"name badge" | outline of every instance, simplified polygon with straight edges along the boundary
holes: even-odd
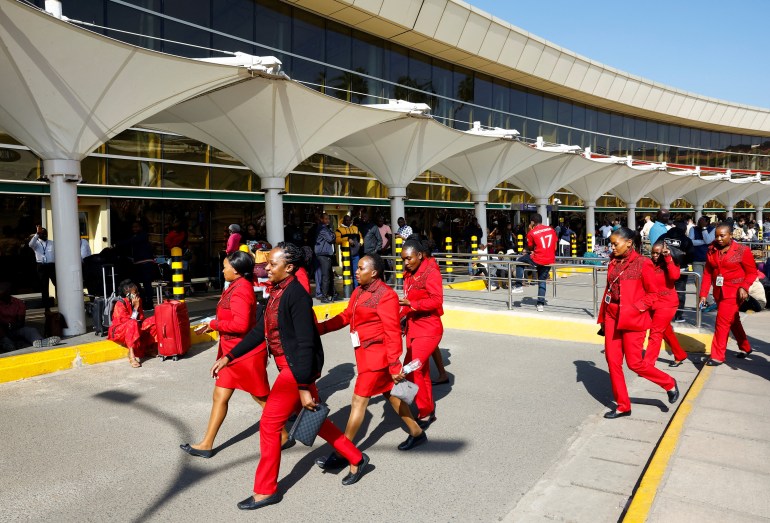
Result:
[[[358,348],[360,345],[360,340],[357,331],[351,331],[350,334],[351,341],[353,348]]]
[[[609,293],[607,293],[604,300],[606,304],[610,304],[611,302],[611,297]]]
[[[724,283],[724,278],[722,275],[718,275],[716,278],[715,282],[715,286],[720,287],[722,287]]]

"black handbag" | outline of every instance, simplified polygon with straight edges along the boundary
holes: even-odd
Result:
[[[307,446],[312,446],[320,429],[321,426],[328,416],[330,411],[329,407],[324,403],[319,403],[314,410],[309,410],[302,407],[289,433],[289,437],[297,440]]]

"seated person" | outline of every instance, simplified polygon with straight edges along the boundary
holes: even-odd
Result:
[[[11,284],[7,282],[0,282],[0,352],[6,352],[16,350],[16,341],[22,341],[32,345],[36,348],[54,346],[62,340],[58,337],[43,338],[36,328],[25,325],[26,306],[23,301],[11,295]]]
[[[128,279],[120,282],[118,288],[121,298],[115,305],[112,314],[112,323],[108,331],[108,339],[129,348],[128,359],[133,368],[141,367],[140,359],[157,350],[157,341],[155,323],[155,317],[145,319],[137,285],[132,281]]]

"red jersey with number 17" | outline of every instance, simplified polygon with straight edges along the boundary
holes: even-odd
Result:
[[[554,229],[546,225],[540,224],[531,229],[527,235],[527,245],[531,252],[531,258],[533,262],[539,265],[550,265],[555,263],[555,254],[558,243],[557,235]]]

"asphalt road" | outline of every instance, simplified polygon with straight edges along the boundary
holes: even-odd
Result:
[[[355,486],[344,487],[339,483],[344,474],[322,473],[313,461],[330,450],[319,438],[311,449],[298,444],[283,455],[279,487],[285,497],[280,504],[251,513],[237,510],[236,503],[251,494],[255,466],[258,460],[258,423],[261,410],[246,393],[236,392],[219,436],[217,455],[209,460],[190,457],[177,448],[180,443],[199,441],[208,418],[213,381],[206,375],[215,355],[200,345],[180,362],[152,360],[139,369],[131,369],[126,361],[110,362],[0,386],[0,521],[236,521],[263,518],[286,521],[386,521],[393,522],[496,521],[505,516],[566,449],[577,428],[590,416],[602,411],[612,395],[599,346],[449,330],[441,343],[453,385],[435,387],[438,421],[428,430],[429,443],[412,451],[399,453],[395,447],[406,437],[399,420],[381,397],[373,400],[357,443],[372,457],[368,474]],[[318,387],[332,409],[331,420],[344,429],[355,374],[348,335],[342,331],[324,337],[327,365]],[[271,363],[271,381],[276,371]]]

